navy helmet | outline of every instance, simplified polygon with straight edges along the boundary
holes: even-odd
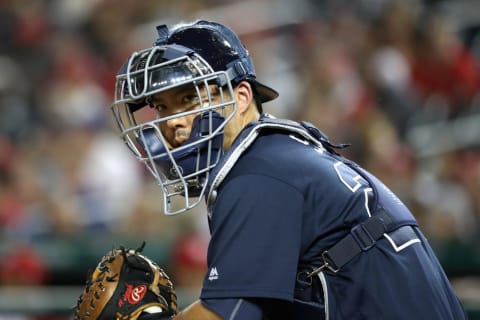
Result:
[[[237,35],[229,28],[224,25],[210,21],[200,20],[192,24],[179,25],[170,31],[167,25],[161,25],[157,26],[158,38],[154,45],[171,44],[176,44],[181,45],[193,50],[198,54],[204,58],[215,71],[226,71],[234,85],[238,84],[241,80],[247,80],[253,85],[260,98],[260,102],[268,102],[278,97],[278,92],[271,88],[261,83],[257,80],[254,66],[251,56]]]

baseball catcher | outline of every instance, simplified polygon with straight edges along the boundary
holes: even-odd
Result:
[[[122,247],[112,250],[102,257],[95,269],[87,278],[84,290],[78,300],[73,316],[73,320],[104,319],[118,319],[139,319],[143,320],[154,319],[170,319],[177,314],[177,299],[173,285],[169,277],[155,262],[140,254],[146,244],[144,242],[141,247],[135,250]]]
[[[276,118],[263,112],[262,104],[277,98],[278,92],[257,80],[252,58],[236,33],[224,25],[211,21],[200,20],[173,26],[159,25],[153,46],[133,52],[117,73],[114,100],[111,106],[121,137],[136,158],[147,168],[163,191],[164,214],[180,214],[205,201],[210,235],[207,254],[208,266],[199,298],[174,316],[175,320],[246,320],[285,319],[318,320],[322,319],[457,320],[466,319],[462,305],[413,214],[392,191],[375,176],[335,150],[344,146],[331,143],[326,135],[311,123]],[[175,312],[171,296],[150,290],[151,300],[143,296],[142,285],[156,288],[151,281],[135,282],[128,263],[121,271],[110,295],[89,297],[79,315],[95,310],[100,318],[119,319],[142,317],[149,309],[146,301],[155,301],[167,318]],[[90,309],[89,303],[105,298],[102,307]],[[92,278],[94,284],[103,270],[101,265]],[[130,260],[127,251],[122,260]]]

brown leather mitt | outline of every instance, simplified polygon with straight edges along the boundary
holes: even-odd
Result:
[[[171,319],[178,311],[176,294],[172,282],[168,276],[155,262],[140,254],[145,244],[145,243],[137,250],[123,248],[113,249],[104,256],[95,269],[87,279],[84,290],[80,296],[74,310],[73,319],[78,320],[103,319],[107,320],[118,319],[146,319],[150,318],[161,319]]]

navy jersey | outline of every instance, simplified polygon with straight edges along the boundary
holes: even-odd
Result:
[[[270,130],[262,133],[240,157],[218,188],[217,196],[208,215],[211,237],[208,253],[208,272],[204,280],[201,299],[248,298],[279,302],[278,306],[289,305],[293,319],[465,319],[464,312],[435,256],[407,208],[380,182],[363,171],[356,171],[346,162],[319,147],[314,147],[298,135]],[[393,232],[382,237],[373,248],[356,256],[337,273],[326,269],[307,279],[305,273],[322,263],[321,253],[330,248],[350,232],[352,227],[369,218],[376,207],[381,205],[398,218],[398,227],[409,226],[407,233]]]

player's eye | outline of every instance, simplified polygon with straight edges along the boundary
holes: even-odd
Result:
[[[146,100],[146,103],[152,108],[158,111],[162,111],[164,109],[164,105],[160,104],[155,104],[149,96]]]
[[[195,94],[186,94],[188,95],[184,95],[181,100],[182,104],[188,105],[195,104],[199,102],[198,96]]]
[[[166,110],[166,106],[162,104],[158,104],[160,105],[155,106],[155,110],[156,109],[158,113],[162,112]]]
[[[149,103],[150,107],[154,109],[156,114],[157,118],[160,117],[165,116],[165,113],[167,109],[166,105],[162,104],[156,104],[156,105]]]
[[[150,104],[151,107],[156,110],[157,113],[160,113],[166,110],[166,106],[163,104],[158,104],[156,105]]]

